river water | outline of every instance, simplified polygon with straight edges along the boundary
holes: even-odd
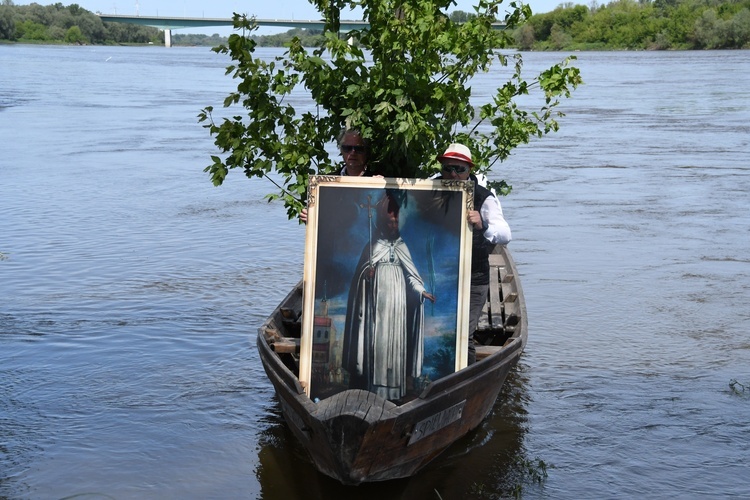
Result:
[[[502,203],[515,237],[510,245],[519,268],[529,314],[529,345],[488,421],[417,476],[404,480],[347,489],[316,473],[285,426],[254,347],[256,327],[301,276],[305,229],[287,220],[282,206],[262,199],[272,186],[231,173],[224,187],[214,188],[203,170],[216,150],[195,117],[206,104],[218,107],[234,83],[222,70],[229,62],[204,48],[48,47],[12,45],[0,48],[0,498],[359,498],[501,498],[517,494],[525,498],[734,498],[750,495],[750,125],[750,52],[587,52],[576,54],[585,82],[564,105],[560,132],[519,149],[493,174],[515,186]],[[560,60],[561,54],[525,53],[528,75]],[[475,94],[486,94],[506,78],[500,69],[474,82]]]

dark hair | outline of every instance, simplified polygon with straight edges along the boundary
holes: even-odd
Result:
[[[336,139],[339,150],[346,135],[350,134],[359,136],[362,140],[367,152],[369,157],[370,148],[370,144],[369,140],[364,137],[359,130],[355,129],[342,129],[339,133]]]

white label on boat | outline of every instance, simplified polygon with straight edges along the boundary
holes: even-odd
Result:
[[[425,437],[430,435],[456,421],[461,419],[463,410],[466,400],[464,400],[456,404],[419,422],[415,425],[408,443],[410,445]]]

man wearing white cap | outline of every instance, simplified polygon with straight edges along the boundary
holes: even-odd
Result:
[[[511,231],[504,217],[499,200],[492,192],[477,182],[477,177],[470,171],[474,165],[470,150],[462,144],[451,144],[444,153],[437,158],[442,166],[441,179],[465,180],[470,179],[474,182],[474,210],[469,211],[468,220],[473,228],[471,274],[469,339],[469,350],[468,363],[473,364],[476,360],[475,347],[473,337],[483,307],[486,301],[489,288],[489,254],[495,244],[506,244],[511,241]]]

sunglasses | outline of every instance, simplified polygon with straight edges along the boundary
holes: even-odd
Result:
[[[458,174],[462,174],[466,173],[469,169],[469,167],[464,165],[457,165],[455,164],[451,165],[447,164],[442,166],[442,170],[447,173],[454,172]]]
[[[344,153],[349,153],[353,152],[360,153],[364,153],[366,150],[365,146],[357,145],[341,145],[341,151]]]

